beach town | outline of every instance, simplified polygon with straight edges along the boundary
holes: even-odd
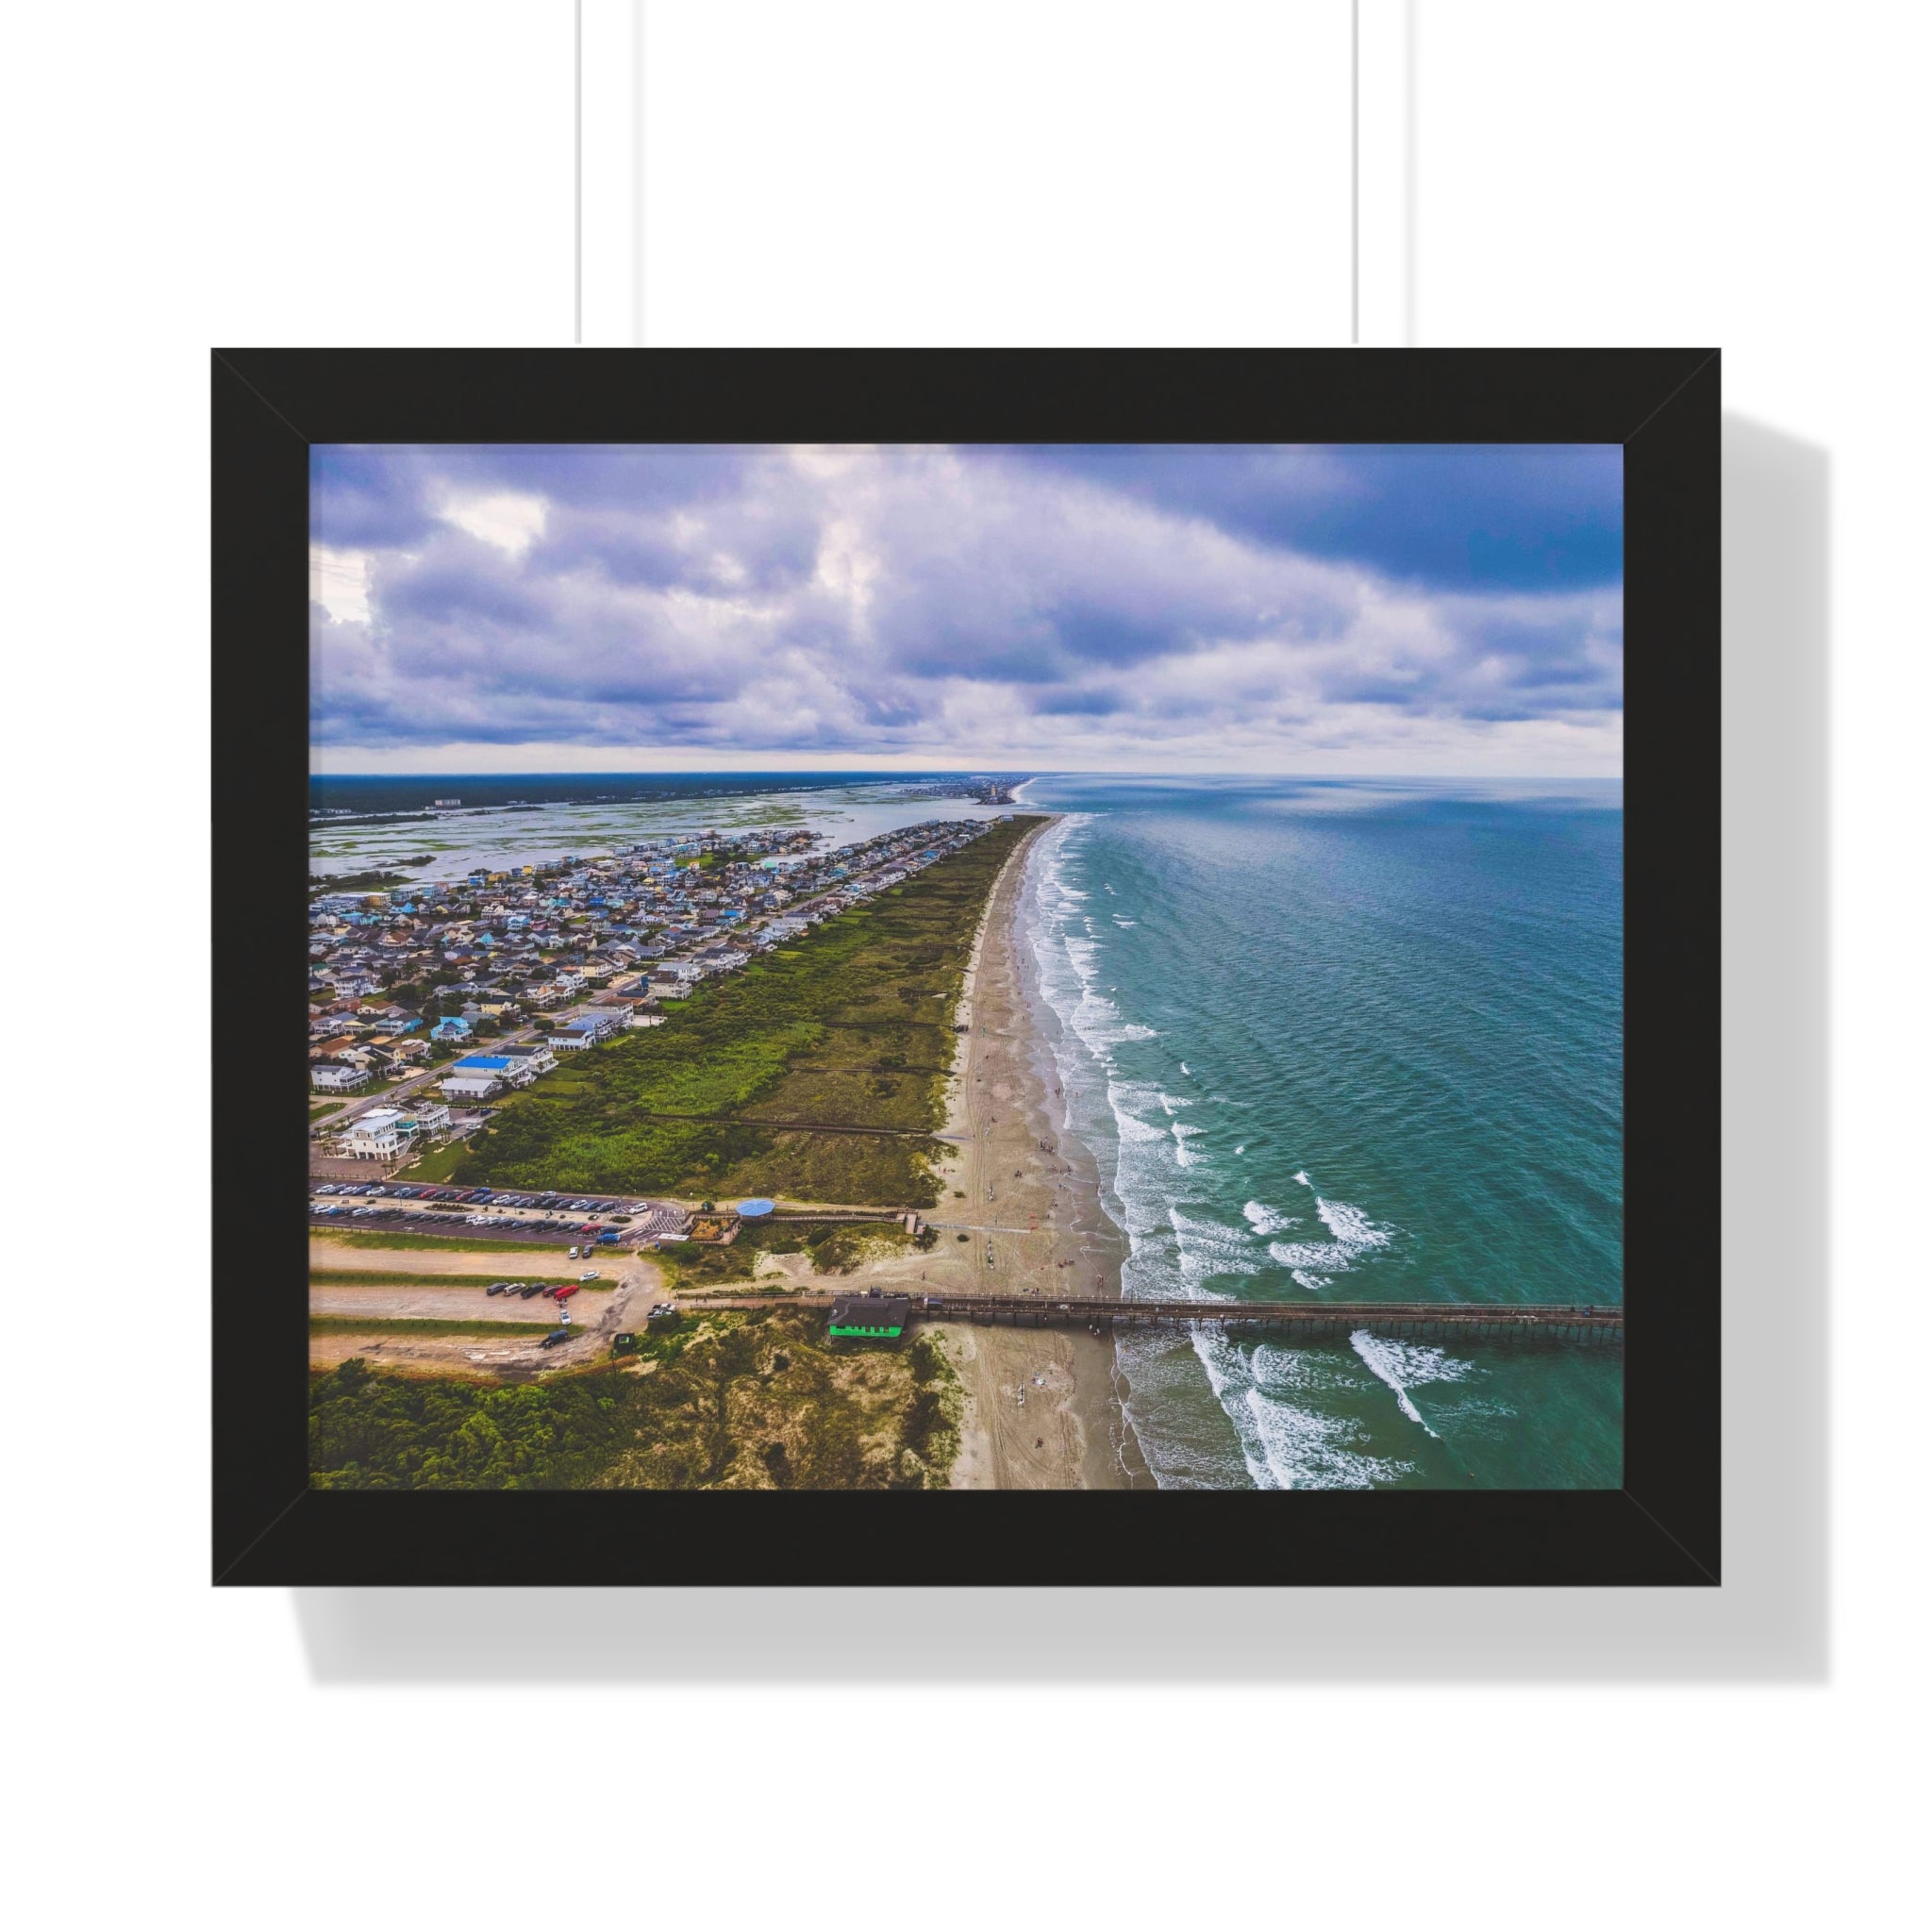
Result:
[[[861,1385],[925,1372],[951,1388],[942,1455],[922,1439],[927,1487],[1118,1487],[1145,1479],[1117,1395],[1112,1341],[1097,1325],[1008,1326],[932,1319],[933,1305],[971,1293],[1018,1302],[1054,1292],[1118,1300],[1120,1248],[1091,1159],[1068,1139],[1030,1023],[1016,926],[1025,854],[1049,818],[1003,812],[990,821],[931,820],[842,847],[807,832],[696,833],[644,841],[607,857],[486,871],[438,883],[363,878],[317,883],[310,920],[310,1362],[319,1374],[351,1362],[407,1375],[514,1382],[615,1366],[647,1373],[684,1336],[708,1341],[750,1290],[782,1321],[812,1307],[791,1350],[873,1343]],[[641,1035],[719,995],[756,962],[808,957],[813,929],[885,899],[917,905],[917,880],[983,840],[1005,850],[968,901],[973,922],[951,970],[939,1121],[920,1133],[847,1117],[818,1129],[841,1151],[868,1132],[930,1156],[925,1199],[709,1198],[653,1189],[465,1185],[465,1158],[503,1131],[506,1109],[569,1086]],[[891,1361],[912,1305],[926,1310],[918,1350]]]
[[[979,834],[977,823],[935,821],[837,849],[809,833],[690,836],[648,841],[611,858],[472,872],[461,879],[318,890],[309,913],[309,1074],[312,1134],[322,1152],[346,1158],[390,1160],[482,1124],[471,1111],[556,1068],[558,1056],[585,1051],[632,1027],[659,1024],[666,1004],[890,889]]]

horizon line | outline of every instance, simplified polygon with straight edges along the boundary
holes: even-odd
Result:
[[[444,781],[471,778],[494,782],[531,778],[648,780],[675,777],[754,776],[832,779],[858,774],[903,781],[926,776],[1007,776],[1024,770],[1029,777],[1068,776],[1124,777],[1238,777],[1347,780],[1358,778],[1487,778],[1562,779],[1571,782],[1623,782],[1624,774],[1571,774],[1544,771],[1411,772],[1367,769],[1353,772],[1162,768],[989,767],[935,767],[920,769],[724,766],[669,771],[534,769],[526,771],[309,772],[309,780]]]

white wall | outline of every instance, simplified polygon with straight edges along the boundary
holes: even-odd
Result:
[[[1274,1611],[1266,1686],[870,1689],[641,1680],[649,1658],[702,1656],[721,1627],[748,1659],[837,1628],[857,1609],[810,1598],[760,1608],[750,1631],[686,1603],[417,1600],[378,1607],[206,1588],[204,1246],[193,1217],[57,1256],[51,1219],[14,1223],[16,1323],[60,1318],[75,1353],[33,1367],[16,1351],[0,1411],[10,1491],[15,1886],[30,1924],[424,1924],[588,1918],[687,1924],[922,1922],[1511,1925],[1876,1923],[1904,1893],[1922,1707],[1923,1443],[1914,1377],[1925,1039],[1917,1024],[1925,623],[1919,590],[1926,416],[1919,276],[1924,13],[1625,1],[1614,8],[1423,0],[1414,307],[1420,341],[1721,341],[1745,443],[1829,453],[1836,1029],[1829,1645],[1821,1661],[1806,1574],[1760,1564],[1757,1636],[1715,1607],[1553,1597],[1478,1607],[1475,1637],[1468,1600],[1300,1601]],[[204,942],[205,349],[211,342],[565,342],[572,333],[569,9],[558,0],[335,0],[321,6],[42,7],[10,23],[0,125],[7,173],[8,657],[8,826],[25,845],[123,857],[113,923],[192,955]],[[971,1611],[1008,1629],[1007,1670],[1116,1658],[1177,1618],[1213,1641],[1255,1606],[1021,1601]],[[104,1150],[87,1084],[33,1039],[36,1145],[9,1166],[10,1194],[142,1196],[143,1165]],[[1178,79],[1197,17],[1218,66],[1160,104],[1171,149],[1224,147],[1228,100],[1263,114],[1237,29],[1266,35],[1278,8],[1204,0],[1167,18]],[[949,8],[962,51],[922,75],[935,119],[970,126],[1003,75],[969,9]],[[863,1790],[908,1807],[904,1842],[865,1861],[826,1858],[823,1801]],[[1230,341],[1271,339],[1274,283],[1245,271],[1172,325]],[[1274,245],[1279,179],[1226,173],[1211,232]],[[921,332],[959,295],[931,248],[911,255],[889,329]],[[1034,341],[1099,327],[1080,299],[1026,262]],[[1823,1441],[1817,1413],[1759,1416],[1737,1472]],[[120,1003],[124,965],[98,945],[77,949],[69,996]],[[729,234],[686,233],[680,273],[738,288]],[[1802,1164],[1775,1176],[1797,1223],[1825,1187],[1810,1131],[1791,1124]],[[812,336],[778,277],[761,294],[760,339]],[[733,128],[741,167],[786,176],[756,121]],[[170,1125],[192,1164],[208,1134],[192,1087]],[[1799,851],[1790,942],[1816,930]],[[1098,233],[1120,231],[1104,178],[1087,183]],[[112,1347],[84,1342],[104,1296],[118,1312]],[[915,1601],[885,1612],[912,1637],[935,1613]],[[532,1681],[467,1683],[495,1655]],[[804,41],[788,57],[800,97],[816,88]],[[974,275],[996,274],[993,237],[974,232]],[[926,1805],[1004,1827],[921,1824]],[[1099,20],[1099,72],[1129,58]],[[695,34],[696,0],[653,0]],[[725,327],[693,291],[688,328]],[[1041,0],[1041,45],[1071,50]],[[1761,1212],[1743,1176],[1729,1205]]]

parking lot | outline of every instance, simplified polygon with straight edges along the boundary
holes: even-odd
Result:
[[[416,1183],[312,1181],[308,1212],[312,1227],[485,1235],[512,1241],[589,1241],[606,1247],[635,1245],[675,1230],[665,1224],[682,1219],[685,1211],[672,1205],[622,1197],[521,1193]]]

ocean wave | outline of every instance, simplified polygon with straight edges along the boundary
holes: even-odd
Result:
[[[1363,1211],[1352,1204],[1331,1201],[1317,1195],[1317,1212],[1332,1237],[1326,1241],[1286,1241],[1270,1243],[1269,1253],[1276,1262],[1291,1271],[1303,1270],[1332,1274],[1348,1270],[1361,1255],[1390,1244],[1394,1230],[1375,1225]]]
[[[1283,1215],[1274,1208],[1257,1200],[1250,1200],[1243,1207],[1242,1213],[1257,1236],[1267,1236],[1280,1231],[1285,1227],[1299,1224],[1295,1218]],[[1236,1153],[1243,1151],[1238,1147]]]
[[[1238,1346],[1213,1330],[1196,1329],[1195,1348],[1216,1398],[1233,1424],[1251,1480],[1259,1489],[1368,1488],[1407,1473],[1411,1466],[1365,1454],[1357,1446],[1358,1426],[1345,1418],[1322,1414],[1285,1399],[1257,1382],[1254,1366]]]
[[[1130,929],[1139,924],[1137,921],[1117,915],[1112,915],[1112,923],[1121,929]]]
[[[1318,1196],[1316,1204],[1318,1215],[1330,1231],[1337,1243],[1354,1250],[1360,1250],[1387,1245],[1392,1238],[1392,1231],[1375,1226],[1360,1209],[1348,1203],[1331,1201]]]
[[[1332,1277],[1315,1274],[1300,1269],[1293,1269],[1291,1277],[1307,1291],[1320,1292],[1332,1286]]]
[[[1036,844],[1022,940],[1041,999],[1059,1026],[1050,1047],[1065,1094],[1068,1132],[1089,1133],[1110,1211],[1121,1221],[1126,1243],[1122,1290],[1128,1295],[1221,1299],[1269,1264],[1265,1238],[1292,1224],[1276,1208],[1257,1201],[1264,1224],[1251,1213],[1218,1221],[1215,1208],[1188,1204],[1182,1190],[1201,1187],[1206,1152],[1189,1145],[1203,1131],[1174,1118],[1192,1111],[1189,1098],[1123,1073],[1115,1056],[1127,1042],[1158,1039],[1158,1030],[1128,1017],[1105,980],[1107,941],[1091,930],[1090,893],[1074,883],[1086,841],[1078,819],[1059,820]],[[1157,1408],[1136,1420],[1151,1467],[1161,1485],[1204,1481],[1220,1488],[1245,1479],[1264,1488],[1365,1488],[1407,1474],[1409,1465],[1366,1454],[1360,1423],[1318,1412],[1319,1396],[1294,1397],[1300,1365],[1287,1355],[1247,1360],[1242,1344],[1204,1324],[1178,1338],[1123,1336],[1118,1345],[1136,1366],[1130,1385]],[[1216,1423],[1191,1423],[1182,1384],[1165,1400],[1157,1393],[1185,1365],[1189,1376],[1206,1374]],[[1322,1374],[1333,1378],[1351,1358],[1332,1348]],[[1179,1061],[1179,1078],[1192,1079],[1190,1064]],[[1325,1258],[1338,1241],[1318,1243]]]
[[[1214,1274],[1252,1275],[1260,1265],[1243,1233],[1217,1222],[1203,1220],[1187,1213],[1181,1207],[1170,1203],[1166,1214],[1174,1236],[1179,1268],[1189,1290],[1203,1277]]]
[[[1289,1346],[1258,1342],[1248,1353],[1249,1371],[1257,1384],[1273,1396],[1284,1393],[1345,1392],[1359,1389],[1351,1368],[1332,1344]]]
[[[1474,1365],[1449,1356],[1441,1349],[1374,1336],[1365,1329],[1354,1331],[1350,1339],[1354,1349],[1373,1374],[1394,1392],[1402,1411],[1434,1438],[1438,1433],[1420,1413],[1410,1396],[1409,1390],[1433,1382],[1458,1381],[1473,1372]]]

